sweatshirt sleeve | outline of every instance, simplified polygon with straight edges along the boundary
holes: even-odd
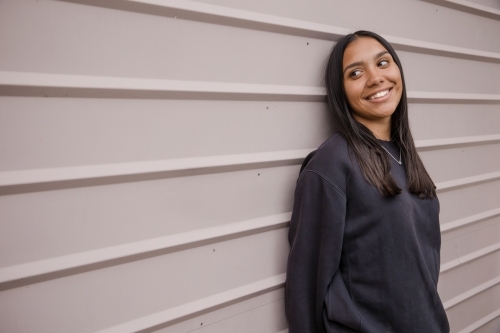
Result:
[[[285,305],[289,328],[289,333],[314,333],[325,332],[323,321],[323,310],[327,287],[338,268],[341,255],[345,220],[346,204],[345,195],[340,188],[319,173],[308,169],[300,174],[297,184],[289,232],[290,251],[288,259],[285,299]]]

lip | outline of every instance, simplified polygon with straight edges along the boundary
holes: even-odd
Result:
[[[374,103],[378,103],[386,101],[391,95],[392,93],[393,87],[389,87],[391,88],[387,88],[381,89],[372,93],[365,98],[364,99],[369,102]],[[374,95],[378,93],[386,90],[390,90],[389,91],[385,96],[375,99],[368,99],[369,97]]]

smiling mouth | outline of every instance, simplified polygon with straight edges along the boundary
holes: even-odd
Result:
[[[383,91],[381,91],[377,93],[366,98],[368,100],[375,100],[381,98],[385,96],[389,93],[392,88],[390,88]]]

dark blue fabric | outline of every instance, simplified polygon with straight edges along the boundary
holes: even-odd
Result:
[[[404,167],[391,158],[391,173],[402,190],[401,194],[391,197],[383,197],[377,189],[365,180],[354,156],[350,155],[346,141],[340,134],[336,134],[308,156],[304,162],[297,182],[293,210],[289,232],[290,252],[288,260],[285,303],[290,333],[335,333],[339,332],[388,333],[448,333],[449,329],[447,318],[436,288],[440,265],[440,251],[439,204],[438,199],[421,199],[406,190],[406,173]],[[395,143],[379,141],[395,158],[399,160],[399,148]]]

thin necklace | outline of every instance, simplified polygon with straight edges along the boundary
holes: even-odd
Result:
[[[402,165],[401,153],[401,149],[398,143],[396,142],[398,145],[400,154],[399,158],[399,162],[384,146],[380,145],[399,165]]]

